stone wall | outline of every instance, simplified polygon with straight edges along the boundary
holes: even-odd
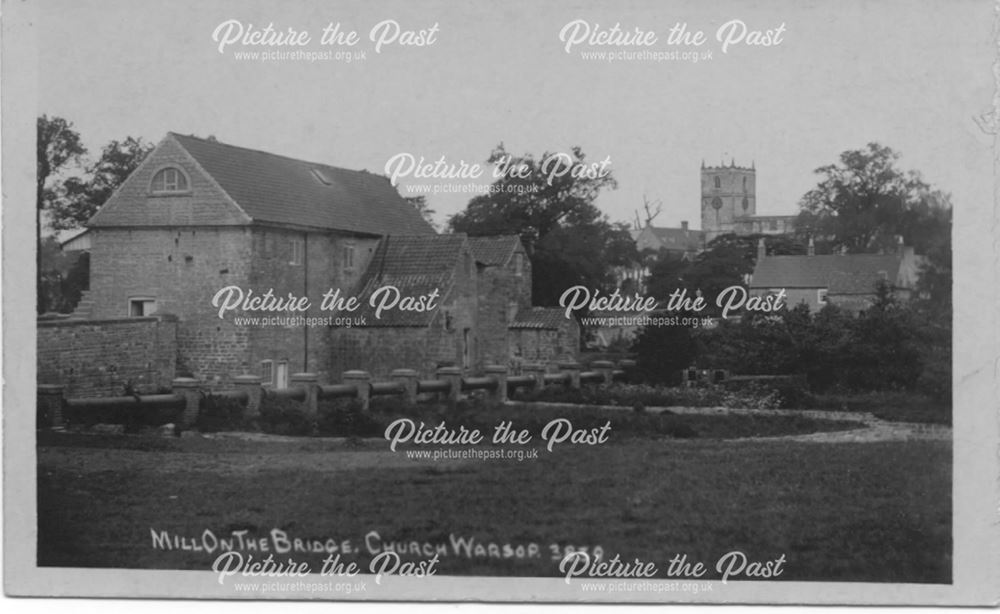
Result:
[[[175,375],[175,363],[177,351],[177,318],[162,315],[149,317],[99,320],[75,320],[69,319],[39,320],[37,328],[37,354],[38,382],[42,384],[62,384],[68,397],[118,396],[123,395],[128,384],[141,393],[150,393],[162,388],[168,388]]]
[[[519,310],[531,308],[531,285],[532,273],[530,259],[520,250],[522,261],[521,275],[517,275],[515,256],[503,266],[478,266],[478,339],[477,366],[506,364],[510,353],[508,327]]]
[[[541,329],[523,328],[510,330],[511,354],[511,361],[517,363],[524,363],[570,361],[579,361],[580,328],[575,319],[571,318],[559,329]]]
[[[129,299],[144,297],[156,300],[156,313],[174,314],[179,320],[177,369],[179,373],[223,384],[229,375],[242,373],[247,367],[248,328],[233,323],[232,316],[220,320],[211,304],[212,298],[221,288],[231,285],[246,287],[252,260],[250,227],[203,228],[99,229],[95,231],[91,257],[91,298],[94,302],[92,317],[101,319],[129,317]]]

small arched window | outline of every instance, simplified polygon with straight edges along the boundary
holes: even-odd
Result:
[[[747,186],[747,178],[745,177],[742,178],[742,183],[744,191],[746,190]]]
[[[721,188],[721,180],[719,176],[715,176],[714,179],[714,185],[716,189]]]
[[[169,167],[160,170],[155,174],[151,183],[151,192],[155,194],[163,194],[187,192],[189,188],[188,180],[185,174],[177,168]]]
[[[744,197],[742,200],[742,207],[744,211],[747,211],[749,207],[749,203],[748,198]]]

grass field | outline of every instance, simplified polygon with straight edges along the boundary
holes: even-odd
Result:
[[[375,530],[382,542],[445,544],[439,574],[557,576],[557,560],[567,546],[599,548],[607,555],[656,562],[661,571],[675,553],[712,566],[726,551],[742,550],[752,561],[787,557],[781,580],[839,580],[893,582],[949,582],[951,577],[951,445],[943,441],[924,441],[842,444],[634,438],[585,448],[559,447],[532,460],[433,461],[408,459],[404,451],[390,452],[385,441],[334,442],[329,440],[261,441],[190,438],[170,439],[39,433],[39,564],[44,566],[209,569],[215,554],[154,548],[150,529],[195,538],[208,528],[217,537],[241,530],[261,538],[277,527],[291,537],[349,542],[354,551],[343,558],[368,566],[365,536]],[[450,543],[456,537],[522,548],[537,547],[537,555],[522,559],[468,553]],[[293,554],[318,568],[322,554]]]

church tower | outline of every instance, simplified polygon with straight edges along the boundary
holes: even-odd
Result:
[[[754,163],[749,167],[736,166],[734,158],[729,165],[707,166],[702,161],[701,172],[701,227],[705,234],[706,241],[710,241],[719,235],[738,231],[737,219],[756,216],[756,199],[755,195],[756,173]]]

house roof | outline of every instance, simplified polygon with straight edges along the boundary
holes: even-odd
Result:
[[[826,288],[830,294],[871,294],[879,280],[885,279],[896,286],[902,258],[899,254],[853,254],[849,255],[781,256],[768,256],[757,261],[750,284],[750,288]]]
[[[83,251],[91,249],[92,243],[92,236],[89,229],[85,229],[76,231],[64,238],[60,239],[60,248],[64,251]]]
[[[680,228],[654,227],[651,226],[650,229],[654,235],[661,243],[661,248],[671,250],[696,251],[702,249],[704,241],[704,232],[699,230],[695,230]]]
[[[402,198],[386,177],[364,171],[349,170],[324,164],[311,162],[195,137],[169,133],[254,221],[306,226],[377,235],[407,235],[430,234],[435,232],[417,210]]]
[[[511,256],[521,245],[519,235],[502,235],[489,237],[469,237],[469,246],[476,261],[487,266],[501,266],[507,263]]]
[[[366,317],[369,326],[427,326],[439,311],[442,303],[454,282],[454,275],[465,249],[467,238],[465,234],[432,234],[409,236],[386,236],[380,242],[359,284],[360,290],[357,295],[362,306],[357,313]],[[437,308],[429,311],[404,311],[397,309],[383,311],[379,319],[375,318],[375,310],[369,303],[372,294],[382,286],[395,286],[403,297],[424,296],[438,290]]]
[[[512,329],[528,329],[559,330],[567,321],[563,308],[549,307],[531,307],[530,309],[520,310],[515,319],[508,327]]]

